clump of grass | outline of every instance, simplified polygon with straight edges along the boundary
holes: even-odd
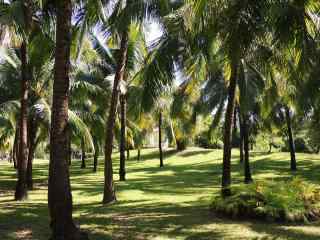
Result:
[[[231,196],[226,198],[219,196],[215,198],[211,206],[212,210],[219,215],[235,218],[256,218],[270,221],[293,222],[310,222],[320,220],[320,206],[319,202],[320,198],[320,191],[313,185],[305,182],[299,178],[295,178],[289,181],[273,182],[259,182],[246,185],[246,183],[238,187],[234,188]]]

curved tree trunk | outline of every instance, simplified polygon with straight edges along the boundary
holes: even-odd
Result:
[[[21,83],[21,97],[20,120],[20,124],[19,128],[20,132],[19,137],[20,138],[19,143],[18,166],[18,178],[16,186],[15,195],[15,200],[23,200],[27,198],[27,188],[26,179],[28,156],[28,146],[27,142],[28,138],[27,126],[28,116],[28,111],[27,107],[28,101],[29,76],[28,71],[27,46],[26,41],[23,41],[20,51],[21,51],[21,67],[22,71],[21,76],[22,76]]]
[[[235,93],[237,81],[238,66],[235,64],[232,65],[229,87],[228,92],[228,100],[226,112],[225,116],[224,129],[224,134],[223,138],[224,140],[223,161],[222,184],[222,196],[226,197],[231,195],[231,188],[230,190],[231,182],[231,160],[232,138],[232,130],[233,118],[235,102]]]
[[[84,140],[81,140],[81,169],[87,168],[86,167],[86,154],[85,149]]]
[[[50,142],[51,146],[50,151],[49,178],[48,183],[48,204],[51,221],[52,235],[51,240],[56,240],[61,239],[70,240],[87,239],[87,236],[78,229],[73,222],[72,213],[73,208],[72,197],[69,174],[68,157],[68,138],[66,132],[68,129],[68,111],[69,89],[69,78],[71,34],[71,25],[72,5],[70,0],[57,1],[56,45],[55,56],[53,94]]]
[[[162,143],[162,114],[160,111],[159,115],[158,130],[159,134],[159,138],[158,141],[159,139],[158,145],[159,143],[159,153],[160,163],[160,167],[163,167],[164,166],[163,162],[163,158]]]
[[[289,146],[291,158],[290,166],[292,171],[296,171],[297,169],[296,160],[295,151],[295,147],[293,135],[291,119],[290,114],[290,110],[288,106],[285,106],[286,119],[288,135]]]
[[[125,95],[121,95],[120,98],[120,115],[121,121],[120,142],[120,166],[119,173],[120,181],[125,181],[125,177],[126,173],[125,168],[126,155],[125,157],[126,145],[126,100]]]
[[[112,153],[112,151],[114,134],[113,129],[115,124],[116,112],[117,107],[118,103],[119,92],[118,90],[119,82],[123,80],[124,75],[126,67],[127,60],[128,44],[128,36],[127,32],[123,32],[121,41],[119,62],[118,62],[116,74],[114,80],[113,88],[108,119],[107,122],[106,134],[105,151],[105,158],[104,181],[104,188],[103,203],[105,204],[110,203],[116,200],[116,196],[115,191],[113,179]]]
[[[245,177],[244,182],[247,184],[252,182],[253,181],[252,179],[250,166],[249,157],[249,136],[248,121],[247,116],[244,116],[243,119],[243,130],[244,148],[244,175]]]

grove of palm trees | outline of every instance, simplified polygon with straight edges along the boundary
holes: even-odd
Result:
[[[320,238],[320,0],[77,0],[0,0],[0,240],[74,240],[103,239],[146,240],[174,239],[313,240]]]

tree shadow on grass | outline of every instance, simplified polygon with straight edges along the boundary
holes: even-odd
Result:
[[[83,213],[81,218],[84,225],[96,224],[98,232],[107,231],[112,231],[117,234],[114,239],[155,239],[150,236],[166,236],[175,239],[179,237],[187,238],[193,235],[193,231],[199,227],[210,223],[214,221],[210,215],[207,207],[198,205],[193,202],[188,203],[191,206],[183,206],[179,204],[171,203],[156,203],[148,201],[138,201],[134,203],[130,201],[122,201],[112,205],[102,207],[99,203],[91,205],[82,205],[81,210]],[[211,239],[223,239],[223,233],[213,231],[207,232],[202,234],[207,235],[211,235]],[[121,238],[121,236],[126,236],[125,238]],[[197,238],[189,238],[193,239]]]
[[[290,225],[286,226],[287,225],[283,225],[269,224],[270,225],[262,224],[250,224],[249,227],[254,231],[278,237],[274,239],[278,239],[297,240],[319,240],[320,238],[320,231],[317,233],[312,233],[304,231],[297,229],[289,229]],[[319,227],[319,224],[311,224],[304,227],[312,226]]]
[[[270,157],[260,159],[252,162],[253,171],[256,176],[268,174],[272,175],[271,179],[286,180],[290,179],[293,177],[299,177],[304,179],[312,183],[319,184],[320,174],[318,170],[320,168],[320,164],[316,163],[315,161],[309,160],[298,160],[297,165],[298,163],[298,170],[293,173],[290,169],[290,159],[273,159],[273,155],[270,155]]]
[[[168,159],[176,153],[173,149],[167,156],[168,161],[163,169],[157,166],[158,151],[147,152],[144,156],[146,162],[142,164],[132,160],[127,162],[128,174],[128,181],[124,182],[116,181],[117,191],[120,195],[130,192],[132,200],[122,200],[112,205],[104,206],[99,202],[103,191],[103,161],[100,161],[99,172],[94,174],[91,167],[92,159],[88,159],[87,169],[80,169],[80,161],[74,161],[71,169],[72,183],[75,196],[84,197],[79,200],[75,198],[75,205],[76,221],[81,223],[82,227],[88,231],[92,240],[111,239],[115,240],[120,239],[128,240],[133,239],[155,239],[159,236],[165,239],[184,239],[188,240],[223,239],[246,239],[245,236],[239,236],[239,232],[232,232],[233,224],[244,225],[239,221],[221,220],[210,215],[208,209],[209,201],[208,196],[217,194],[220,186],[221,164],[220,153],[212,159],[207,158],[200,161],[192,161],[197,154],[201,155],[212,152],[199,150],[195,155],[187,152],[178,153],[176,159]],[[11,234],[23,228],[32,229],[32,236],[37,240],[47,239],[50,232],[47,206],[44,202],[36,203],[29,202],[21,203],[11,202],[4,200],[0,205],[0,239],[12,240],[16,238]],[[289,159],[277,159],[275,153],[264,157],[258,156],[252,162],[254,177],[268,179],[264,174],[272,174],[272,179],[281,180],[289,178],[292,174],[289,169],[290,163]],[[249,228],[254,232],[269,235],[255,238],[257,240],[299,239],[311,240],[320,239],[320,235],[301,232],[296,229],[286,229],[281,226],[258,223],[250,223]],[[319,182],[318,164],[303,158],[298,163],[299,170],[294,174],[315,183]],[[0,169],[0,189],[14,187],[15,181],[14,171],[10,168]],[[238,163],[238,156],[234,155],[232,163],[233,175],[232,183],[237,184],[243,181],[243,166]],[[47,177],[47,164],[35,165],[35,182],[43,183]],[[209,227],[213,223],[226,225],[229,229]],[[117,174],[118,166],[118,155],[114,159],[115,174]],[[88,196],[95,200],[90,200],[86,203]],[[83,202],[78,205],[76,200]],[[176,200],[179,196],[182,199]]]

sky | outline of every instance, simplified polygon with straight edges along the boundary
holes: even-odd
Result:
[[[145,35],[148,46],[149,45],[157,39],[159,39],[162,35],[163,34],[161,29],[160,25],[154,22],[149,22],[151,23],[147,23],[145,29],[146,27],[146,31]]]

